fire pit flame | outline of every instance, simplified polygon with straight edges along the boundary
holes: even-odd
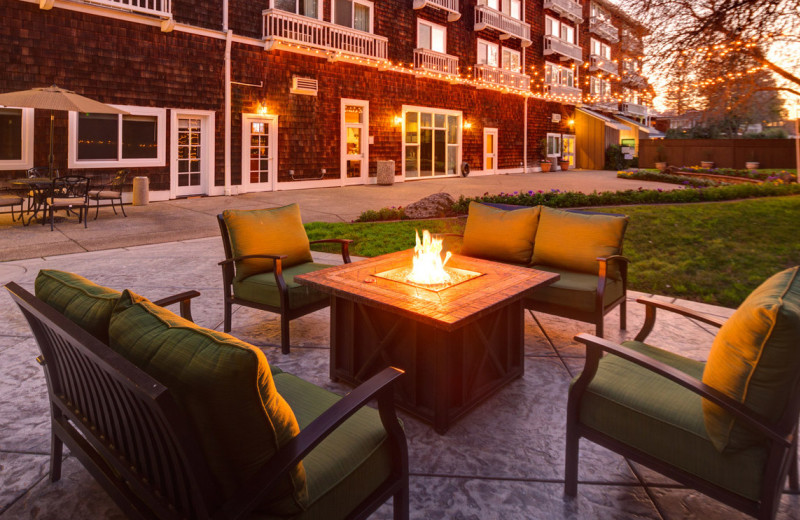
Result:
[[[432,238],[428,230],[423,230],[423,237],[421,242],[418,231],[416,234],[416,245],[414,249],[413,268],[406,278],[408,282],[424,285],[445,284],[449,283],[451,278],[449,274],[443,268],[451,256],[451,252],[446,253],[444,260],[441,259],[442,245],[442,239],[438,239]]]

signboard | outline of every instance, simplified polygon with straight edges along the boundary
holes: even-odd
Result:
[[[555,123],[557,123],[561,121],[561,114],[559,114],[553,113],[551,117],[551,121]]]

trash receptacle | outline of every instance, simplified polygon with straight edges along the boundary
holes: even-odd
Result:
[[[377,161],[377,184],[382,185],[391,185],[394,183],[395,173],[395,163],[392,159],[387,161]]]
[[[144,176],[138,176],[133,179],[132,205],[137,206],[141,206],[149,204],[149,178]]]

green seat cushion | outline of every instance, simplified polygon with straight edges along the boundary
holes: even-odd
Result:
[[[345,519],[351,511],[390,477],[392,467],[389,441],[376,410],[365,406],[347,420],[303,459],[308,489],[308,509],[292,519]],[[340,397],[288,373],[275,375],[275,385],[292,408],[301,428],[306,428],[309,424],[337,401]]]
[[[126,290],[121,296],[112,316],[109,330],[110,347],[169,388],[179,405],[186,411],[203,452],[226,497],[239,488],[286,443],[299,432],[298,423],[290,407],[277,391],[267,359],[260,350],[229,335],[200,327]],[[263,504],[266,509],[277,514],[291,514],[301,510],[307,499],[304,471],[301,463],[278,485]]]
[[[282,267],[286,268],[298,264],[312,261],[309,241],[303,225],[298,204],[291,204],[280,208],[257,210],[224,210],[223,217],[228,231],[233,257],[259,254],[286,255],[289,257],[282,261]],[[249,259],[235,262],[236,271],[235,278],[241,280],[254,274],[273,271],[274,263],[272,259]]]
[[[526,263],[530,261],[533,250],[540,210],[539,206],[509,211],[496,208],[475,202],[470,202],[467,221],[464,232],[461,254],[469,256],[504,262],[517,263]]]
[[[704,427],[702,400],[698,395],[642,367],[613,355],[607,355],[602,358],[596,376],[588,387],[580,406],[580,422],[586,425],[669,464],[752,500],[758,500],[767,454],[763,447],[755,446],[733,453],[720,454],[715,448]],[[703,364],[639,342],[629,341],[622,344],[698,379],[703,375]]]
[[[789,398],[798,391],[798,380],[800,373],[800,267],[794,267],[772,276],[750,294],[719,331],[713,342],[702,381],[717,389],[774,422],[783,414]],[[704,402],[705,423],[710,436],[720,451],[740,449],[764,441],[762,436],[738,424],[731,415],[712,403]]]
[[[40,299],[103,342],[108,344],[108,329],[113,309],[120,297],[120,292],[96,284],[81,276],[72,273],[55,270],[40,270],[35,282],[35,295]]]
[[[599,263],[595,258],[621,254],[624,236],[628,221],[628,216],[619,216],[581,213],[556,209],[542,206],[531,265],[546,265],[561,269],[594,274],[599,274]],[[616,268],[610,269],[613,277],[618,278]]]
[[[536,302],[558,305],[581,311],[590,312],[595,311],[595,301],[599,276],[595,274],[590,274],[570,271],[542,265],[532,265],[534,269],[560,274],[561,279],[545,287],[535,290],[528,300]],[[603,299],[603,305],[605,306],[623,296],[623,282],[608,277]]]
[[[280,306],[280,298],[274,272],[269,272],[250,276],[242,280],[233,282],[233,292],[235,297],[250,301],[278,307]],[[308,262],[283,269],[282,273],[288,288],[289,300],[289,307],[293,309],[317,302],[330,299],[329,295],[293,281],[295,276],[323,269],[332,266]]]

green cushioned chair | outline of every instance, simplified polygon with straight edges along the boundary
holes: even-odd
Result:
[[[579,438],[584,437],[757,518],[773,519],[788,475],[791,489],[798,490],[797,455],[798,418],[800,414],[800,278],[797,267],[774,275],[751,294],[728,321],[648,298],[637,300],[646,305],[645,324],[634,340],[617,345],[587,333],[575,337],[587,347],[586,366],[570,387],[567,416],[565,494],[577,495]],[[655,324],[657,309],[672,312],[720,328],[706,363],[695,361],[644,343]]]
[[[312,262],[310,243],[336,243],[341,245],[343,262],[349,263],[349,240],[337,239],[328,239],[309,241],[302,223],[299,208],[295,203],[281,208],[261,210],[227,210],[217,216],[223,243],[226,259],[218,264],[222,267],[224,296],[224,332],[230,332],[232,323],[232,308],[234,304],[265,310],[279,314],[281,318],[281,347],[284,354],[290,353],[290,340],[289,321],[330,305],[329,295],[294,282],[294,276],[331,266]]]

